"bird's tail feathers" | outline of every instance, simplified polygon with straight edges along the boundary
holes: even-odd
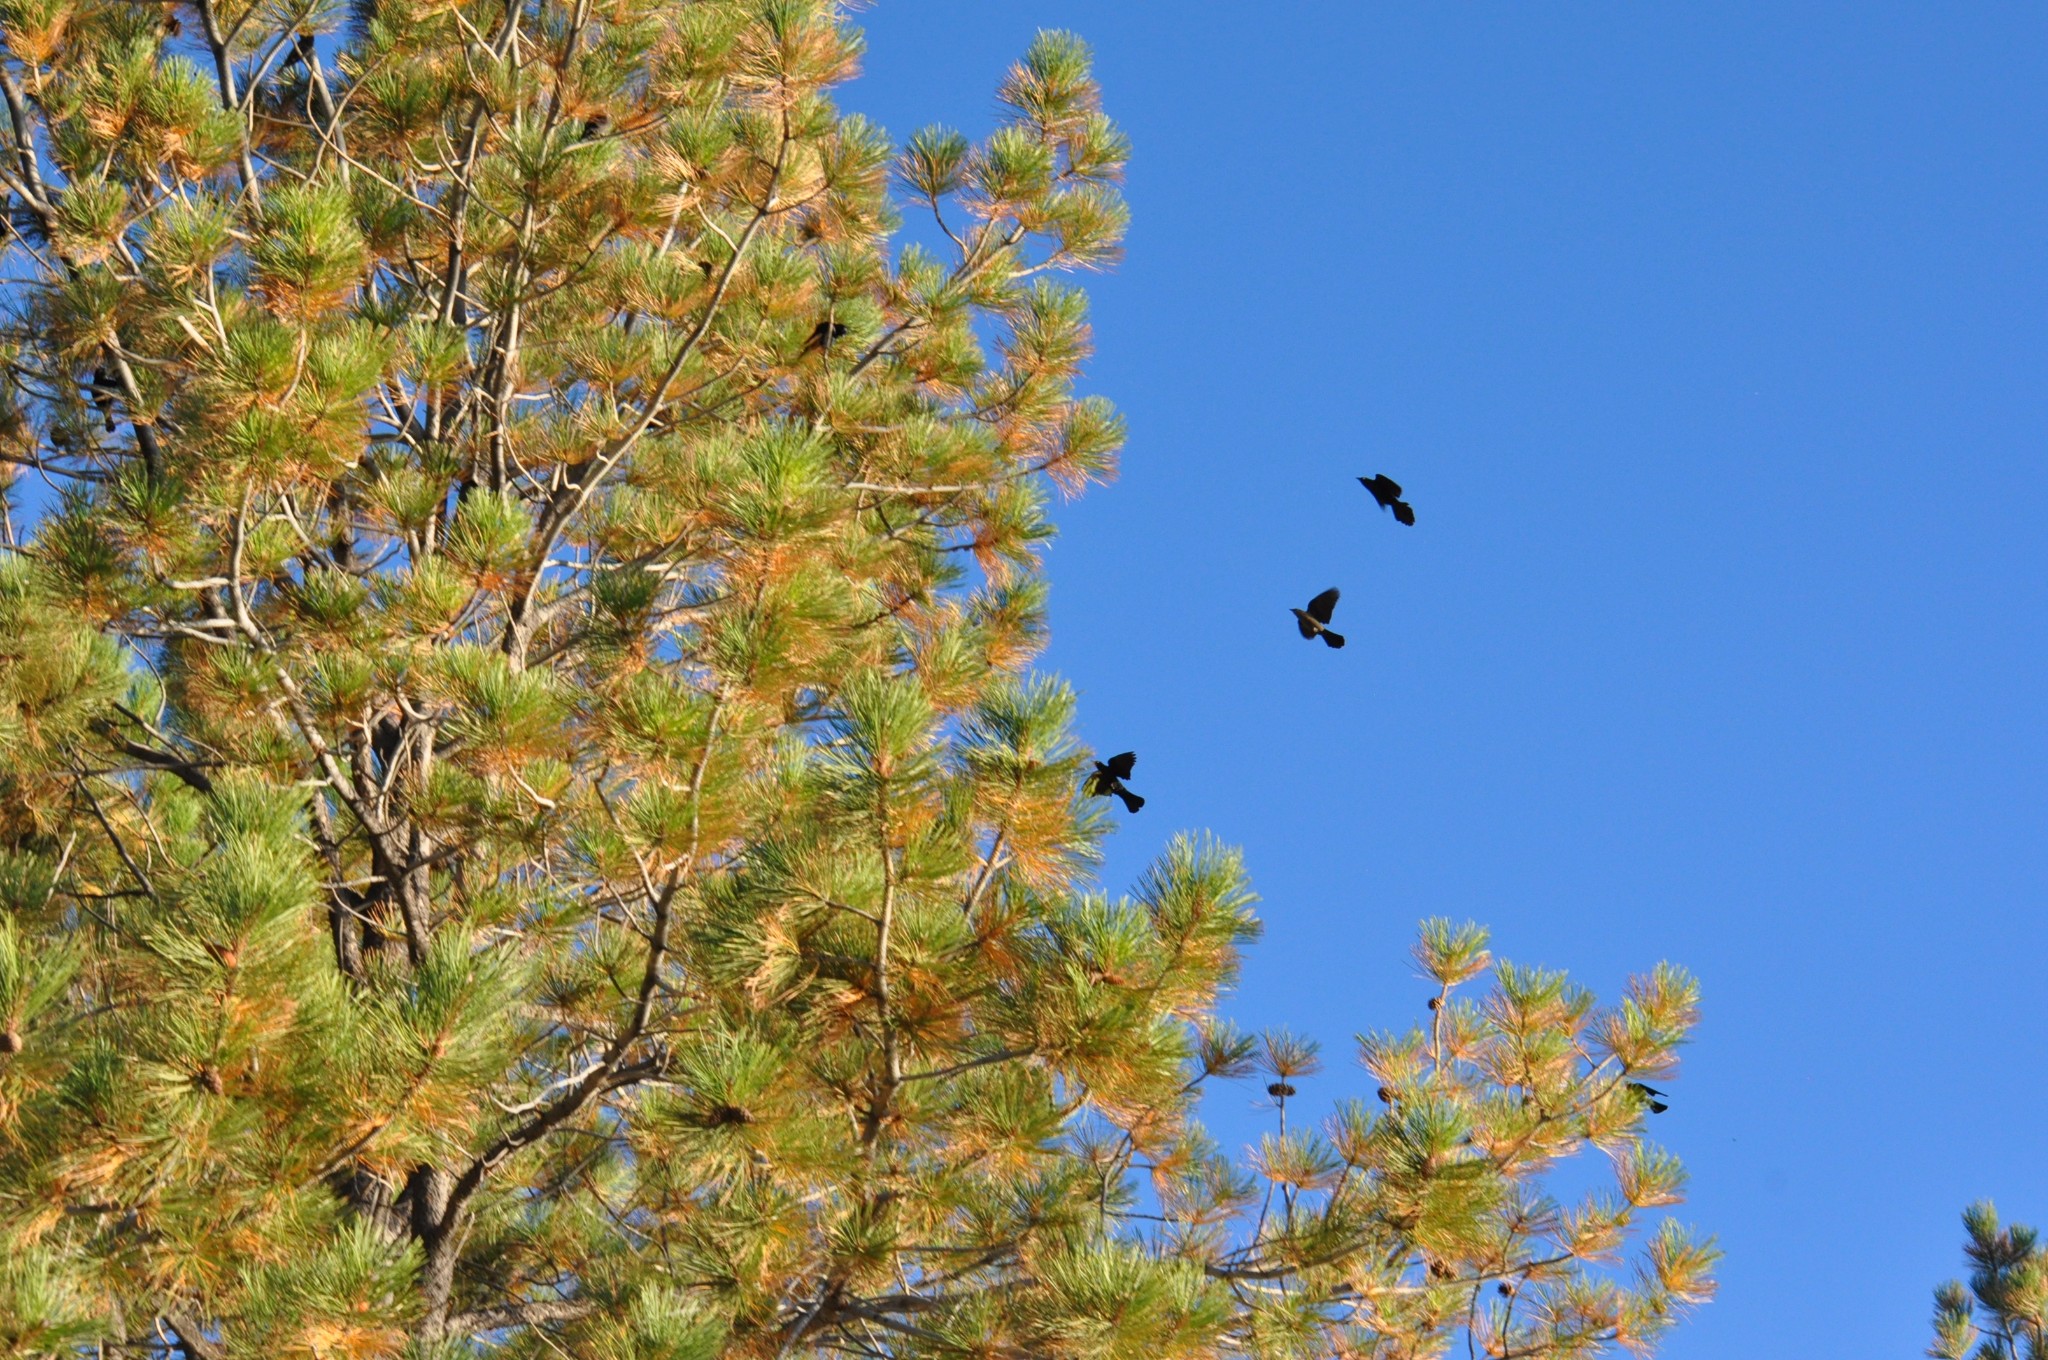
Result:
[[[1332,648],[1341,648],[1345,646],[1345,639],[1343,635],[1330,631],[1326,628],[1322,631],[1321,635],[1326,644]]]
[[[1127,790],[1118,790],[1120,796],[1126,807],[1128,812],[1135,814],[1144,806],[1146,799]]]

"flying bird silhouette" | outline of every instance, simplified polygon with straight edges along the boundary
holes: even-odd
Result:
[[[1319,635],[1330,648],[1342,648],[1345,644],[1345,637],[1327,628],[1339,597],[1339,590],[1333,587],[1315,596],[1305,609],[1295,608],[1291,611],[1296,617],[1299,630],[1303,638],[1313,638]]]
[[[1370,478],[1361,476],[1357,479],[1372,495],[1380,508],[1391,509],[1397,521],[1404,525],[1413,526],[1415,519],[1412,507],[1402,498],[1402,487],[1382,472]]]
[[[1642,1082],[1631,1081],[1625,1084],[1629,1090],[1643,1099],[1652,1114],[1660,1114],[1669,1110],[1669,1105],[1655,1098],[1667,1094]]]
[[[1092,796],[1108,796],[1113,794],[1120,798],[1130,813],[1135,813],[1143,807],[1145,800],[1126,788],[1123,781],[1131,775],[1137,758],[1133,751],[1112,756],[1108,762],[1095,761],[1095,769],[1088,783],[1088,793]]]

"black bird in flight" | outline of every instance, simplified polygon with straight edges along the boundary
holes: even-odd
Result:
[[[1130,813],[1136,813],[1143,807],[1145,800],[1126,788],[1123,781],[1132,775],[1136,760],[1135,752],[1126,752],[1114,756],[1107,762],[1097,761],[1088,785],[1088,794],[1099,797],[1113,794],[1121,799]]]
[[[812,351],[828,351],[833,343],[842,338],[848,333],[849,327],[847,323],[829,319],[818,322],[799,353],[808,353]]]
[[[1644,1099],[1651,1113],[1660,1114],[1668,1111],[1669,1105],[1655,1098],[1667,1094],[1642,1082],[1631,1081],[1625,1084],[1629,1090]]]
[[[1382,472],[1370,478],[1360,476],[1358,480],[1372,495],[1381,508],[1391,509],[1397,521],[1403,525],[1414,526],[1415,519],[1412,507],[1402,498],[1402,487]]]
[[[1333,587],[1315,596],[1305,609],[1293,608],[1301,635],[1305,638],[1313,638],[1319,635],[1330,648],[1342,648],[1345,644],[1345,637],[1327,628],[1339,597],[1339,590]]]

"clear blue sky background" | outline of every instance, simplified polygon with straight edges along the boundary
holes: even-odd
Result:
[[[1207,828],[1245,848],[1268,922],[1230,1011],[1321,1036],[1332,1063],[1304,1092],[1324,1101],[1364,1089],[1348,1036],[1423,1014],[1406,954],[1417,919],[1438,913],[1490,922],[1503,955],[1567,969],[1605,995],[1662,957],[1703,978],[1706,1016],[1657,1132],[1693,1169],[1692,1218],[1727,1248],[1722,1297],[1675,1337],[1669,1357],[1916,1355],[1927,1341],[1930,1288],[1960,1269],[1958,1211],[1974,1196],[2048,1226],[2044,1117],[2048,634],[2048,7],[2010,3],[1436,5],[1095,0],[885,0],[867,14],[868,74],[843,99],[903,136],[927,120],[986,129],[996,80],[1038,27],[1071,27],[1095,44],[1110,107],[1135,140],[1128,262],[1096,288],[1099,349],[1092,380],[1131,420],[1123,479],[1060,513],[1050,665],[1078,683],[1089,740],[1142,754],[1134,786],[1152,801],[1114,842],[1107,882],[1126,885],[1176,828]],[[1344,653],[1301,642],[1286,609],[1341,584]],[[1407,484],[1421,524],[1397,528],[1351,479],[1382,468]],[[1253,1091],[1238,1086],[1209,1100],[1219,1132],[1254,1134]]]

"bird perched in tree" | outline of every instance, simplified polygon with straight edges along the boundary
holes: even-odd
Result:
[[[1670,1106],[1655,1098],[1667,1094],[1642,1082],[1631,1081],[1626,1083],[1627,1089],[1643,1099],[1652,1114],[1660,1114],[1667,1111]]]
[[[1357,479],[1372,495],[1380,508],[1391,509],[1396,520],[1403,525],[1413,526],[1415,519],[1412,507],[1402,498],[1402,487],[1383,473],[1367,478],[1362,476]]]
[[[114,382],[103,368],[95,368],[88,388],[93,394],[93,404],[100,415],[106,432],[113,433],[118,429],[115,411]]]
[[[848,333],[849,326],[843,322],[827,319],[819,322],[806,341],[801,352],[828,351],[833,343],[842,338]]]
[[[398,754],[405,732],[404,726],[400,712],[394,710],[384,714],[370,732],[370,747],[376,758],[380,776],[387,775]]]
[[[1339,597],[1339,589],[1333,587],[1315,596],[1308,604],[1307,609],[1295,608],[1291,611],[1296,617],[1301,635],[1305,638],[1321,637],[1330,648],[1342,648],[1345,644],[1345,637],[1327,628]]]
[[[1126,788],[1123,781],[1131,775],[1137,758],[1133,751],[1112,756],[1108,762],[1095,761],[1095,770],[1088,783],[1088,794],[1099,797],[1114,794],[1122,800],[1128,812],[1135,813],[1143,807],[1145,800]]]

